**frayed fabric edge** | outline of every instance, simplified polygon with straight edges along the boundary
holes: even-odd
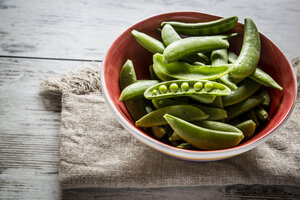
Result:
[[[73,71],[69,72],[65,74],[60,77],[44,77],[44,78],[40,85],[41,91],[43,93],[47,93],[55,95],[56,94],[69,93],[73,93],[79,95],[89,94],[89,93],[98,91],[101,89],[100,82],[100,67],[98,63],[90,63],[89,66],[88,66],[84,68],[73,72]]]

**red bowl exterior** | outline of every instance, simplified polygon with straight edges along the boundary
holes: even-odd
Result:
[[[152,138],[140,129],[136,128],[124,104],[119,101],[120,92],[119,83],[119,76],[121,68],[127,59],[132,59],[138,79],[149,79],[149,67],[152,63],[152,54],[137,43],[131,33],[133,29],[146,33],[151,36],[160,40],[160,35],[157,29],[163,21],[168,21],[172,20],[177,21],[191,22],[208,21],[219,19],[221,17],[195,12],[175,12],[158,15],[144,20],[130,27],[117,38],[112,45],[109,50],[102,65],[105,87],[108,93],[109,99],[122,117],[137,131],[141,132],[150,138]],[[284,89],[281,91],[271,88],[266,88],[269,92],[271,96],[270,111],[270,121],[257,133],[250,140],[230,149],[234,149],[251,144],[265,137],[275,130],[287,117],[291,111],[295,102],[296,92],[296,80],[292,68],[287,59],[278,47],[260,32],[261,40],[261,54],[259,66],[276,80]],[[243,36],[243,24],[239,23],[229,32],[236,32],[240,35],[230,40],[230,49],[238,54],[242,46]],[[214,151],[226,151],[226,149]],[[176,148],[165,144],[171,148]],[[190,150],[181,150],[184,151],[192,151]]]

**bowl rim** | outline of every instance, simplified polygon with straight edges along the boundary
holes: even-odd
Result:
[[[101,86],[104,96],[106,102],[109,106],[110,110],[114,113],[117,119],[124,128],[132,135],[137,139],[146,145],[170,156],[186,160],[195,161],[208,161],[219,160],[238,155],[247,151],[251,149],[264,142],[277,132],[279,127],[281,127],[287,120],[291,114],[294,109],[297,96],[297,80],[295,76],[295,72],[290,62],[283,53],[282,51],[276,44],[260,32],[260,36],[266,40],[271,42],[282,54],[289,65],[289,67],[293,73],[293,77],[295,85],[295,96],[292,105],[281,120],[264,135],[244,145],[234,147],[226,149],[218,150],[205,151],[193,150],[189,150],[177,148],[161,142],[151,137],[130,124],[124,119],[112,102],[107,89],[105,82],[104,71],[104,67],[106,64],[106,57],[109,53],[112,48],[116,43],[126,32],[131,30],[135,26],[144,22],[160,16],[168,15],[181,14],[202,14],[220,18],[219,16],[212,15],[204,13],[196,12],[191,12],[185,11],[183,12],[172,12],[164,13],[152,16],[144,19],[134,24],[128,28],[119,35],[114,41],[109,48],[102,61],[100,69],[100,74]]]

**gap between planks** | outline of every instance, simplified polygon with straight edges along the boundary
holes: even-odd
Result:
[[[87,62],[102,62],[102,60],[98,60],[84,59],[68,58],[49,57],[38,57],[22,56],[16,56],[4,55],[0,55],[0,58],[6,58],[23,59],[27,59],[44,60],[53,60],[66,61],[70,61]]]

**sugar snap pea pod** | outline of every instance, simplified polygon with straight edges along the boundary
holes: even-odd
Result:
[[[256,124],[252,120],[249,120],[242,122],[234,126],[236,127],[243,132],[244,138],[245,141],[252,137],[254,133],[256,128]]]
[[[197,122],[192,122],[193,124],[201,127],[204,128],[215,130],[229,132],[233,132],[240,133],[241,131],[237,128],[236,127],[226,123],[213,121],[208,120],[205,120]]]
[[[173,78],[168,76],[164,74],[160,71],[159,72],[158,68],[153,65],[153,68],[152,66],[153,71],[158,78],[158,79],[162,81],[166,81],[173,80]]]
[[[276,88],[276,89],[281,90],[283,89],[274,79],[262,70],[258,68],[256,68],[256,69],[249,77],[253,80],[265,86]]]
[[[158,40],[144,33],[134,30],[133,29],[131,33],[139,44],[152,53],[163,53],[163,52],[165,48],[164,44]]]
[[[237,146],[244,137],[242,132],[238,128],[236,132],[230,132],[211,129],[206,128],[197,126],[182,119],[176,117],[169,114],[165,114],[164,117],[175,132],[182,138],[187,142],[196,147],[202,149],[207,150],[211,150],[224,149],[232,147]]]
[[[218,80],[222,83],[228,87],[232,90],[237,90],[238,87],[237,86],[234,82],[231,81],[228,74],[225,74],[225,75],[219,78]]]
[[[211,64],[212,66],[216,66],[226,64],[228,63],[227,59],[228,61],[227,49],[220,49],[212,51],[210,59],[211,60]]]
[[[167,46],[172,43],[176,41],[181,39],[181,38],[171,25],[166,25],[162,28],[161,35],[162,39],[164,44],[166,45],[164,46]]]
[[[196,101],[201,103],[205,103],[208,104],[213,102],[216,98],[216,96],[214,95],[200,95],[194,94],[196,95],[192,95],[188,97]]]
[[[127,60],[123,66],[120,73],[119,82],[120,89],[121,91],[126,87],[136,82],[137,81],[135,72],[133,64],[131,60]],[[142,97],[140,97],[135,99],[129,100],[124,102],[127,109],[133,120],[135,121],[139,119],[146,114],[144,102]]]
[[[144,93],[144,97],[147,99],[157,99],[170,98],[184,96],[190,96],[195,94],[212,95],[221,96],[228,95],[232,92],[229,88],[222,84],[216,82],[204,80],[175,80],[171,81],[161,82],[154,85],[149,86]],[[183,87],[182,84],[187,85],[186,87]],[[125,91],[126,87],[124,90]]]
[[[134,99],[134,98],[142,96],[146,89],[155,84],[160,83],[156,80],[140,80],[136,82],[124,88],[124,89],[121,93],[119,100],[121,101],[125,101],[130,99]]]
[[[210,35],[217,34],[228,31],[229,30],[233,28],[236,24],[238,20],[238,16],[233,16],[231,17],[223,18],[218,20],[206,22],[190,23],[171,21],[162,22],[161,26],[165,26],[166,24],[170,24],[179,33],[189,35]]]
[[[169,137],[169,141],[182,141],[183,139],[175,132],[174,131],[171,137]]]
[[[185,142],[186,143],[182,143],[176,146],[177,148],[186,149],[193,150],[197,149],[197,148],[190,144]]]
[[[204,64],[209,64],[210,62],[209,57],[208,57],[203,53],[195,53],[197,54],[193,54],[189,56],[182,58],[181,61],[187,62],[191,64],[196,65],[193,63],[197,62],[200,62]]]
[[[227,108],[227,112],[228,116],[226,120],[228,120],[227,121],[244,113],[259,105],[264,99],[262,95],[261,97],[260,95],[258,96],[254,96],[250,97],[247,99],[241,102],[234,105],[230,106]]]
[[[256,114],[259,120],[264,121],[268,120],[268,116],[269,118],[268,113],[263,107],[260,106],[257,106],[255,109]]]
[[[174,42],[168,46],[166,48],[163,53],[163,59],[164,63],[171,63],[179,60],[190,55],[196,54],[196,53],[200,52],[211,51],[217,49],[226,48],[230,47],[228,41],[223,39],[219,37],[209,37],[205,38],[201,37],[191,37],[189,38],[185,38]]]
[[[211,103],[209,105],[213,107],[220,108],[224,109],[222,108],[224,108],[223,100],[221,96],[216,96],[215,100]]]
[[[153,65],[150,65],[149,68],[150,76],[152,80],[160,80],[155,73],[153,69]]]
[[[184,62],[174,62],[169,64],[163,63],[163,56],[160,54],[155,54],[153,57],[153,63],[154,71],[158,70],[159,72],[167,77],[170,77],[174,79],[189,80],[213,80],[218,78],[224,75],[229,73],[233,69],[234,65],[230,64],[226,64],[219,66],[211,67],[213,66],[194,66]],[[156,73],[158,77],[160,76]]]
[[[192,105],[199,108],[205,113],[210,116],[206,119],[209,120],[221,120],[227,118],[227,111],[223,109],[211,107],[203,105],[197,104],[193,104],[186,102],[170,99],[154,99],[153,98],[152,103],[156,109],[157,107],[157,109],[173,105]]]
[[[238,58],[238,56],[233,52],[229,51],[228,54],[228,62],[231,63],[235,63]]]
[[[262,95],[264,98],[264,100],[261,105],[265,107],[268,107],[270,103],[270,97],[269,93],[265,90],[264,90],[259,94]]]
[[[153,126],[155,127],[151,127],[151,131],[155,137],[155,138],[159,139],[163,138],[166,134],[166,131],[164,127],[160,126]]]
[[[192,64],[195,65],[205,66],[205,64],[201,62],[197,62],[197,61]]]
[[[250,79],[246,79],[240,87],[235,91],[233,91],[230,95],[226,96],[223,97],[223,101],[225,107],[226,106],[232,105],[238,103],[246,99],[251,96],[260,88],[260,84]]]
[[[252,120],[256,125],[257,128],[260,124],[258,120],[257,116],[254,110],[255,109],[251,109],[251,110],[243,114],[243,119],[248,120]]]
[[[282,88],[271,76],[266,73],[261,69],[257,67],[255,70],[249,77],[253,80],[263,85],[268,87],[272,87],[278,89],[278,90],[282,90]],[[229,52],[229,56],[228,58],[229,62],[234,63],[237,59],[237,55],[235,53],[231,52]]]
[[[261,45],[260,37],[256,26],[254,22],[250,19],[246,18],[245,20],[244,31],[244,35],[242,47],[241,51],[237,60],[234,64],[235,64],[235,68],[231,71],[229,75],[233,78],[236,79],[241,79],[245,78],[255,71],[258,62],[260,57]]]
[[[175,116],[179,117],[188,121],[198,121],[203,120],[208,118],[208,115],[198,108],[194,106],[188,105],[173,105],[175,106],[170,106],[159,109],[147,114],[137,121],[136,122],[136,126],[139,127],[148,127],[159,126],[163,125],[168,124],[166,120],[162,117],[166,114],[169,113]]]

